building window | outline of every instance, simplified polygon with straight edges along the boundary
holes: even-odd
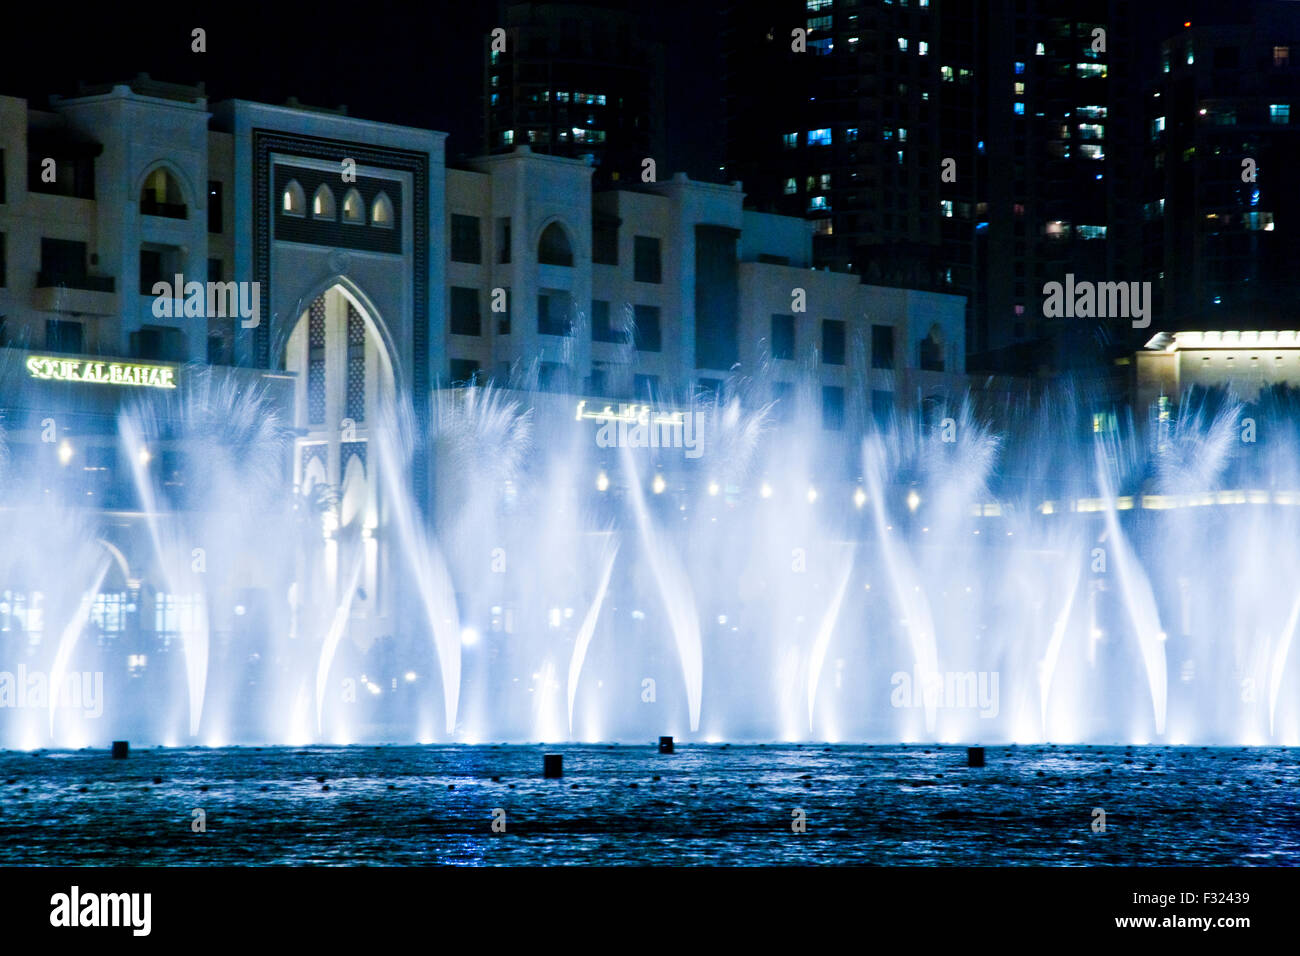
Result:
[[[355,424],[365,421],[365,340],[366,332],[364,319],[349,301],[347,307],[346,350],[346,378],[344,402],[345,417],[352,419]]]
[[[823,364],[832,365],[845,365],[845,321],[827,319],[822,321],[822,337],[823,353],[822,358]]]
[[[789,133],[783,134],[782,139],[784,148],[788,150],[797,148],[798,142],[798,132]]]
[[[625,336],[622,331],[614,329],[611,324],[611,315],[610,302],[605,300],[592,300],[592,340],[596,342],[615,343],[622,344],[625,340]]]
[[[385,193],[381,192],[375,199],[372,205],[371,216],[372,225],[384,228],[393,228],[394,222],[394,216],[392,203]]]
[[[845,133],[845,141],[850,144],[858,142],[859,138],[859,128],[846,128]]]
[[[919,366],[921,370],[930,371],[944,371],[944,361],[942,335],[937,325],[931,328],[930,332],[919,344]]]
[[[359,192],[354,187],[345,194],[342,210],[342,218],[344,222],[355,224],[364,224],[364,203]]]
[[[786,423],[793,421],[795,409],[795,393],[793,383],[787,382],[773,382],[772,387],[772,400],[774,404],[773,416],[777,422]]]
[[[567,391],[566,385],[567,375],[567,366],[560,363],[550,362],[542,362],[539,367],[538,386],[541,391],[551,393],[561,393]]]
[[[500,217],[497,219],[496,242],[498,253],[498,263],[508,265],[511,261],[511,217]]]
[[[153,170],[146,178],[140,197],[140,213],[146,215],[182,219],[187,218],[187,209],[177,180],[164,168],[160,167]]]
[[[1289,66],[1289,57],[1290,55],[1289,46],[1273,46],[1273,63],[1276,68],[1283,68]]]
[[[510,146],[514,144],[514,129],[507,129],[502,131],[501,136],[502,145]]]
[[[538,334],[561,336],[567,336],[571,334],[570,320],[562,305],[563,301],[561,297],[540,293],[538,297]]]
[[[309,425],[323,425],[325,421],[326,405],[325,383],[326,371],[326,315],[325,296],[317,296],[309,308],[308,335],[307,397],[308,419]]]
[[[496,311],[497,319],[497,335],[507,335],[511,334],[512,326],[511,318],[512,314],[512,300],[511,289],[507,288],[502,288],[504,303],[504,311]],[[493,294],[495,297],[495,289]]]
[[[829,430],[842,430],[844,426],[844,388],[837,386],[822,386],[822,418],[823,428]]]
[[[787,177],[784,184],[784,195],[792,195],[797,193],[797,183],[795,177]]]
[[[481,319],[479,309],[479,296],[478,289],[452,286],[451,291],[451,334],[474,336],[481,336]]]
[[[552,222],[543,231],[539,240],[538,259],[539,264],[571,267],[573,263],[573,254],[567,234],[561,225],[557,222]]]
[[[452,261],[477,264],[481,262],[480,219],[474,216],[451,214],[451,249],[450,254]]]
[[[653,402],[657,400],[659,389],[659,376],[651,374],[634,374],[633,381],[633,397]]]
[[[941,200],[941,212],[944,218],[953,218],[953,200]]]
[[[208,233],[221,233],[223,229],[223,187],[220,181],[208,181]]]
[[[618,265],[618,234],[619,220],[612,217],[594,214],[592,232],[592,260],[594,264],[613,265]]]
[[[807,131],[805,143],[809,146],[827,146],[831,145],[831,130],[828,128],[820,128]]]
[[[871,342],[872,354],[872,367],[876,369],[892,370],[895,365],[895,329],[891,325],[872,325],[872,338]]]
[[[450,363],[451,379],[450,383],[452,387],[468,387],[474,385],[480,368],[480,362],[473,360],[452,358]]]
[[[294,216],[304,216],[306,203],[304,191],[299,183],[295,180],[291,180],[286,186],[282,195],[281,210],[283,214]]]
[[[634,343],[636,350],[648,352],[661,352],[661,336],[660,313],[659,306],[637,305],[634,308]]]
[[[1290,110],[1289,104],[1270,104],[1269,109],[1271,123],[1278,125],[1285,125],[1289,124]]]
[[[207,279],[210,282],[219,282],[223,281],[223,262],[221,258],[215,257],[208,258]]]
[[[45,349],[50,352],[74,354],[83,354],[83,327],[81,322],[72,320],[60,320],[48,319],[45,324]]]
[[[321,184],[314,195],[312,206],[312,218],[335,220],[336,216],[335,200],[333,193],[327,185]]]
[[[795,328],[793,315],[773,314],[771,318],[771,358],[782,360],[793,360],[795,355]]]
[[[634,236],[634,281],[652,283],[658,283],[662,281],[661,258],[661,239],[654,237]]]
[[[872,416],[878,428],[884,429],[888,427],[893,417],[894,409],[894,392],[887,390],[879,390],[873,389],[871,393]]]

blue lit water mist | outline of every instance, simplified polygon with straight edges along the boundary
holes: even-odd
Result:
[[[844,431],[824,430],[819,400],[808,418],[754,397],[771,395],[767,375],[730,380],[726,400],[677,404],[698,416],[699,457],[680,448],[601,447],[601,411],[573,414],[577,400],[538,393],[525,373],[505,387],[438,391],[430,408],[391,407],[372,429],[369,465],[379,475],[382,519],[375,529],[339,518],[347,497],[325,488],[300,495],[285,476],[294,436],[261,392],[218,385],[197,372],[175,394],[131,402],[121,414],[116,443],[132,490],[129,507],[88,507],[50,492],[71,455],[7,465],[0,551],[0,748],[79,747],[125,737],[142,744],[560,741],[643,741],[667,733],[686,741],[1062,742],[1300,744],[1300,665],[1293,647],[1300,610],[1300,444],[1294,416],[1259,405],[1259,442],[1242,442],[1243,406],[1234,400],[1190,402],[1138,430],[1122,415],[1096,415],[1074,391],[993,405],[978,395],[859,429],[872,416],[850,401]],[[102,673],[101,714],[50,692]],[[387,633],[366,646],[352,632],[362,604],[385,617]],[[377,549],[386,597],[365,599],[361,566]],[[124,573],[129,604],[108,603],[106,579]],[[412,486],[413,461],[426,460],[433,495]]]

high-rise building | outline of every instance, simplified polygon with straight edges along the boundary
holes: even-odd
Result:
[[[971,367],[992,370],[1072,363],[1087,352],[1079,343],[1105,344],[1115,338],[1111,326],[1072,322],[1067,326],[1044,317],[1042,285],[1070,273],[1096,280],[1136,280],[1124,270],[1137,258],[1138,163],[1115,160],[1121,152],[1137,150],[1140,109],[1135,96],[1138,33],[1127,0],[763,0],[732,5],[727,20],[727,174],[743,183],[752,206],[815,220],[817,264],[860,274],[864,281],[938,289],[967,296]]]
[[[1300,195],[1291,179],[1300,161],[1300,4],[1264,2],[1192,12],[1161,38],[1159,67],[1146,92],[1146,180],[1142,197],[1146,280],[1153,282],[1164,330],[1291,329],[1295,324],[1293,304],[1300,289],[1300,228]]]
[[[503,50],[487,49],[485,76],[485,153],[509,153],[517,145],[527,145],[536,152],[586,160],[596,168],[597,185],[640,179],[643,159],[663,160],[665,131],[664,44],[656,38],[657,22],[633,4],[616,0],[585,3],[508,2],[500,4],[500,24],[505,33]]]

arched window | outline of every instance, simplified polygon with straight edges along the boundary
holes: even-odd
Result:
[[[140,195],[140,210],[141,214],[186,219],[186,207],[179,183],[165,167],[158,167],[147,176]]]
[[[354,187],[346,193],[343,204],[343,222],[363,224],[365,220],[364,213],[364,203],[358,191]]]
[[[933,371],[944,371],[944,345],[942,329],[935,323],[931,328],[927,337],[919,343],[919,365],[922,370]]]
[[[552,222],[542,233],[539,243],[538,260],[540,264],[550,265],[573,266],[573,254],[568,238],[562,226],[557,222]]]
[[[391,202],[385,193],[381,192],[374,200],[371,213],[371,221],[373,225],[385,228],[393,228],[393,208]]]
[[[282,201],[281,205],[282,211],[285,215],[304,216],[306,206],[304,190],[296,180],[291,180],[286,186],[282,195]]]
[[[334,195],[327,185],[323,184],[317,189],[313,199],[312,210],[313,218],[327,219],[332,220],[336,219],[336,212]]]

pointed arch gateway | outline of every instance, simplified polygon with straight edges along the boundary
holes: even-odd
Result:
[[[400,365],[388,331],[371,301],[346,276],[333,276],[300,300],[292,326],[280,330],[279,350],[286,371],[294,374],[294,425],[298,433],[294,447],[293,478],[306,512],[320,523],[315,561],[330,593],[311,598],[316,606],[348,607],[346,634],[362,649],[388,631],[393,584],[388,580],[384,525],[386,510],[377,454],[371,447],[382,408],[394,400],[402,378]],[[300,624],[308,633],[326,625],[309,617],[313,612],[304,605]]]

